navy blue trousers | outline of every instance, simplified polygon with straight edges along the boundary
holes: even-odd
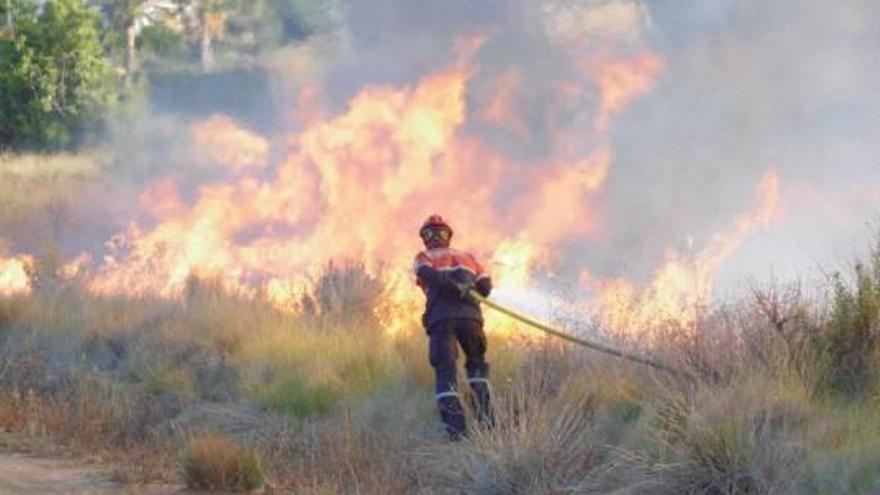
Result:
[[[430,362],[435,371],[435,391],[439,412],[448,433],[455,437],[465,433],[466,423],[457,385],[457,370],[456,366],[460,346],[465,355],[465,367],[467,380],[471,390],[472,406],[479,422],[486,427],[494,427],[495,419],[492,408],[489,381],[489,366],[485,360],[486,346],[486,339],[481,321],[468,319],[447,319],[437,323],[429,329],[429,356]]]

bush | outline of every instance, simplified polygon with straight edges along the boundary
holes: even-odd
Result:
[[[269,408],[285,412],[299,418],[305,418],[328,412],[331,408],[340,398],[341,392],[326,383],[319,383],[311,386],[297,377],[289,377],[269,385],[261,398],[261,403]]]
[[[880,439],[880,424],[874,403],[852,404],[844,409],[838,409],[835,414],[826,414],[820,419],[814,417],[810,435],[807,439],[811,448],[808,456],[810,467],[799,488],[798,493],[866,495],[880,493],[880,453],[876,447]]]
[[[852,284],[847,284],[839,273],[833,277],[833,303],[830,318],[825,329],[823,342],[829,368],[828,384],[833,391],[852,396],[860,396],[871,390],[876,377],[875,371],[878,335],[880,331],[880,244],[873,249],[869,264],[857,263],[854,269],[854,280]]]
[[[8,40],[0,39],[0,147],[28,148],[41,150],[73,147],[91,132],[98,130],[103,119],[103,113],[114,97],[114,87],[109,65],[103,60],[99,34],[99,17],[96,11],[78,0],[55,0],[47,3],[38,16],[32,12],[18,17],[14,36]]]
[[[652,488],[651,493],[725,495],[749,495],[779,493],[790,493],[803,471],[803,457],[806,452],[799,438],[803,435],[809,417],[810,403],[805,390],[799,385],[757,377],[721,389],[713,387],[694,392],[670,390],[658,403],[651,427],[654,445],[643,449],[648,455],[645,468]]]
[[[545,395],[539,386],[529,382],[511,394],[508,401],[498,400],[496,409],[498,426],[493,429],[472,428],[464,441],[454,446],[455,452],[440,448],[428,457],[428,470],[436,485],[456,493],[477,495],[512,494],[579,493],[580,488],[591,482],[601,452],[594,430],[594,418],[597,407],[594,395],[582,392]]]
[[[264,484],[263,474],[259,461],[254,453],[221,436],[212,434],[207,434],[191,439],[183,459],[183,475],[188,488],[207,490],[249,491],[260,487]]]
[[[155,54],[159,56],[179,56],[184,48],[184,35],[174,31],[164,24],[154,24],[144,28],[139,39],[141,49],[147,52]]]

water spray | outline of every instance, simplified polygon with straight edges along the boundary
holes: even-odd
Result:
[[[514,319],[531,327],[553,336],[567,341],[602,353],[633,362],[666,372],[677,377],[693,378],[691,374],[652,358],[621,350],[564,332],[532,318],[506,306],[486,298],[474,289],[469,289],[469,295],[481,303]]]

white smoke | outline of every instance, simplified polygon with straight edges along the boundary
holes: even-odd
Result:
[[[536,29],[555,44],[566,45],[581,43],[594,39],[637,40],[650,25],[650,17],[647,7],[639,0],[591,0],[587,1],[565,0],[534,0],[523,3],[522,10],[526,26]]]

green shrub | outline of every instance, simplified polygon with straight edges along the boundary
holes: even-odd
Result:
[[[42,150],[65,148],[77,145],[89,134],[100,130],[104,115],[116,95],[110,68],[102,56],[98,12],[78,0],[55,0],[46,3],[41,12],[18,16],[14,36],[9,40],[0,39],[0,147],[28,148]]]
[[[804,452],[800,439],[809,417],[809,398],[801,386],[756,377],[724,388],[711,387],[695,392],[673,392],[660,398],[652,426],[655,445],[646,447],[648,464],[643,471],[651,473],[652,493],[665,494],[749,495],[790,492],[802,473]]]
[[[188,488],[206,490],[248,491],[261,487],[264,482],[263,473],[258,459],[254,453],[221,436],[213,434],[206,434],[190,440],[183,458],[183,469],[184,479]]]
[[[310,385],[297,377],[291,377],[270,385],[261,397],[261,401],[265,406],[282,411],[300,418],[305,418],[328,412],[340,397],[339,391],[330,385],[325,383]]]
[[[184,49],[184,38],[183,34],[172,30],[167,26],[163,24],[154,24],[144,28],[139,39],[141,49],[145,52],[151,53],[160,56],[181,56]]]
[[[868,264],[861,263],[855,264],[853,281],[848,284],[840,274],[835,274],[833,281],[833,297],[830,318],[825,328],[821,343],[828,366],[827,383],[833,391],[850,396],[861,396],[870,391],[876,378],[876,361],[878,332],[880,332],[880,244],[871,251],[871,258]]]

